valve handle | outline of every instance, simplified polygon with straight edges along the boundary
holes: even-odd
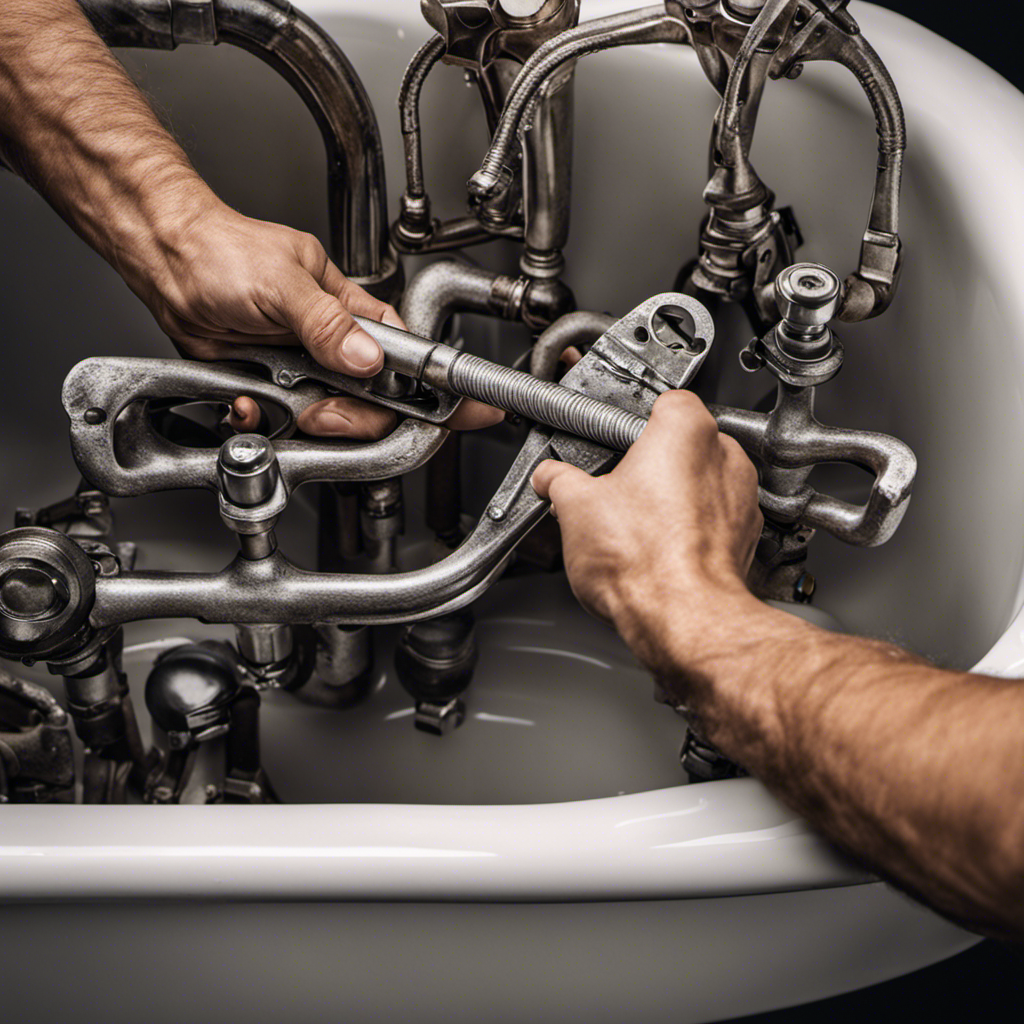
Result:
[[[913,451],[901,441],[887,434],[831,427],[821,424],[809,413],[798,423],[788,422],[789,433],[785,438],[775,437],[769,429],[769,415],[720,406],[710,406],[720,429],[737,440],[754,459],[781,468],[803,468],[826,462],[851,463],[876,475],[867,502],[858,506],[819,492],[805,484],[793,495],[783,496],[761,488],[759,492],[759,503],[766,514],[781,522],[796,522],[825,531],[848,544],[868,547],[877,546],[888,540],[899,525],[906,511],[916,473],[917,461]]]

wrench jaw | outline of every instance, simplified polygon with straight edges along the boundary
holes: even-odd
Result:
[[[284,480],[289,491],[306,482],[335,480],[370,481],[413,471],[433,456],[447,435],[445,428],[420,418],[406,420],[386,438],[366,445],[290,439],[301,411],[335,391],[334,378],[351,379],[322,370],[329,382],[298,375],[302,364],[290,349],[280,354],[270,349],[258,352],[264,369],[297,373],[287,388],[232,365],[175,360],[92,357],[74,366],[65,381],[61,399],[69,419],[72,454],[85,479],[111,496],[126,497],[179,489],[217,490],[217,451],[213,448],[191,448],[172,443],[155,430],[148,410],[152,402],[164,400],[229,403],[244,394],[284,412],[285,422],[273,435]],[[405,411],[421,411],[415,404],[402,406]],[[450,396],[445,396],[446,405],[454,406]]]
[[[714,339],[714,324],[706,309],[694,299],[674,292],[656,295],[616,322],[562,378],[562,386],[627,410],[647,419],[659,393],[686,387],[700,368]],[[549,503],[539,498],[529,482],[542,461],[552,458],[575,465],[594,476],[609,471],[620,460],[622,453],[560,430],[537,426],[531,430],[518,456],[488,505],[480,523],[462,546],[476,547],[496,528],[504,532],[508,553],[550,509]]]

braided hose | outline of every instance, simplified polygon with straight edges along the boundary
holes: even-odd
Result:
[[[399,96],[399,107],[407,173],[406,197],[421,199],[426,195],[422,157],[420,113],[419,104],[423,86],[430,72],[445,52],[445,42],[441,36],[435,35],[418,50],[410,63],[403,79]]]
[[[498,191],[512,162],[514,146],[545,83],[561,66],[583,56],[613,47],[658,42],[683,41],[688,39],[685,27],[660,4],[588,22],[561,33],[537,49],[523,67],[512,86],[490,147],[479,169],[469,181],[469,191],[478,198],[486,198]]]

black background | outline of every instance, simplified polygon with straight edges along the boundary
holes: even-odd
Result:
[[[976,0],[972,3],[954,3],[949,0],[870,0],[876,4],[901,13],[955,43],[998,71],[1020,89],[1024,90],[1024,51],[1021,46],[1020,35],[1024,28],[1024,17],[1019,0]]]
[[[965,953],[914,974],[849,995],[790,1009],[741,1019],[744,1024],[861,1024],[872,1017],[938,1024],[971,1024],[976,1021],[1024,1021],[1024,951],[987,941]],[[955,4],[938,0],[872,0],[879,5],[897,11],[940,34],[991,66],[1015,85],[1024,91],[1024,51],[1018,37],[1024,29],[1020,0],[977,0],[970,4]]]

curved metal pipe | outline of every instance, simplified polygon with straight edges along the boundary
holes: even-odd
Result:
[[[495,314],[495,284],[500,276],[470,265],[447,259],[428,265],[409,281],[401,302],[400,314],[411,332],[438,341],[446,323],[453,314],[460,311]],[[442,537],[456,538],[461,532],[461,436],[456,432],[450,435],[436,458],[432,458],[427,465],[428,526]]]
[[[592,342],[606,333],[616,320],[612,315],[589,311],[580,311],[563,315],[541,334],[534,345],[530,355],[529,373],[543,380],[553,380],[560,357],[570,346]]]
[[[583,56],[613,47],[661,42],[690,42],[690,36],[684,22],[667,12],[663,5],[655,5],[587,22],[559,34],[540,47],[523,66],[511,89],[501,118],[481,167],[469,181],[469,191],[475,196],[483,200],[500,191],[511,178],[514,148],[547,81],[564,65]]]
[[[450,259],[446,259],[430,264],[413,277],[405,290],[399,311],[410,333],[437,341],[446,321],[455,313],[461,311],[499,315],[503,313],[495,286],[512,280],[496,273]]]
[[[749,163],[748,152],[758,108],[768,70],[770,55],[755,64],[754,59],[760,45],[779,17],[785,12],[791,0],[768,0],[745,35],[728,76],[718,116],[715,123],[716,149],[725,165],[729,167],[735,179],[735,193],[745,193],[761,182]]]
[[[389,246],[386,186],[382,144],[374,111],[359,77],[341,49],[323,29],[285,0],[190,0],[78,0],[100,37],[110,46],[173,49],[183,43],[230,44],[249,51],[278,72],[297,92],[317,121],[327,150],[331,248],[343,272],[380,297],[391,298],[401,285],[401,268]]]
[[[423,86],[429,74],[445,53],[445,42],[442,36],[436,34],[417,51],[404,74],[398,100],[404,149],[406,176],[406,188],[400,200],[400,216],[394,231],[403,241],[416,242],[430,235],[432,230],[430,201],[426,193],[421,141],[420,100]]]
[[[877,169],[867,229],[864,238],[857,272],[847,282],[848,297],[839,311],[839,318],[847,321],[863,319],[883,312],[888,306],[895,290],[900,261],[899,210],[903,160],[907,142],[904,114],[895,84],[880,57],[867,41],[858,36],[850,39],[839,50],[837,60],[854,74],[871,103],[879,139]],[[871,306],[862,312],[853,302],[856,292],[850,285],[857,280],[868,284],[873,292]]]
[[[888,70],[877,53],[852,22],[832,23],[821,12],[809,19],[799,34],[785,44],[773,73],[779,75],[788,74],[804,61],[831,60],[845,67],[856,77],[872,108],[878,139],[878,161],[868,223],[863,239],[857,272],[848,277],[839,318],[847,322],[863,320],[884,312],[894,295],[900,268],[899,207],[903,160],[907,141],[904,114],[897,90]]]
[[[513,526],[506,524],[500,529],[485,516],[470,536],[453,554],[425,569],[388,575],[315,573],[297,568],[278,552],[255,562],[240,557],[218,574],[137,572],[97,580],[97,597],[90,620],[98,627],[143,619],[186,617],[208,622],[255,624],[269,622],[329,622],[341,624],[382,624],[414,621],[439,615],[471,603],[504,567],[510,550],[547,510],[539,500],[529,514]]]

